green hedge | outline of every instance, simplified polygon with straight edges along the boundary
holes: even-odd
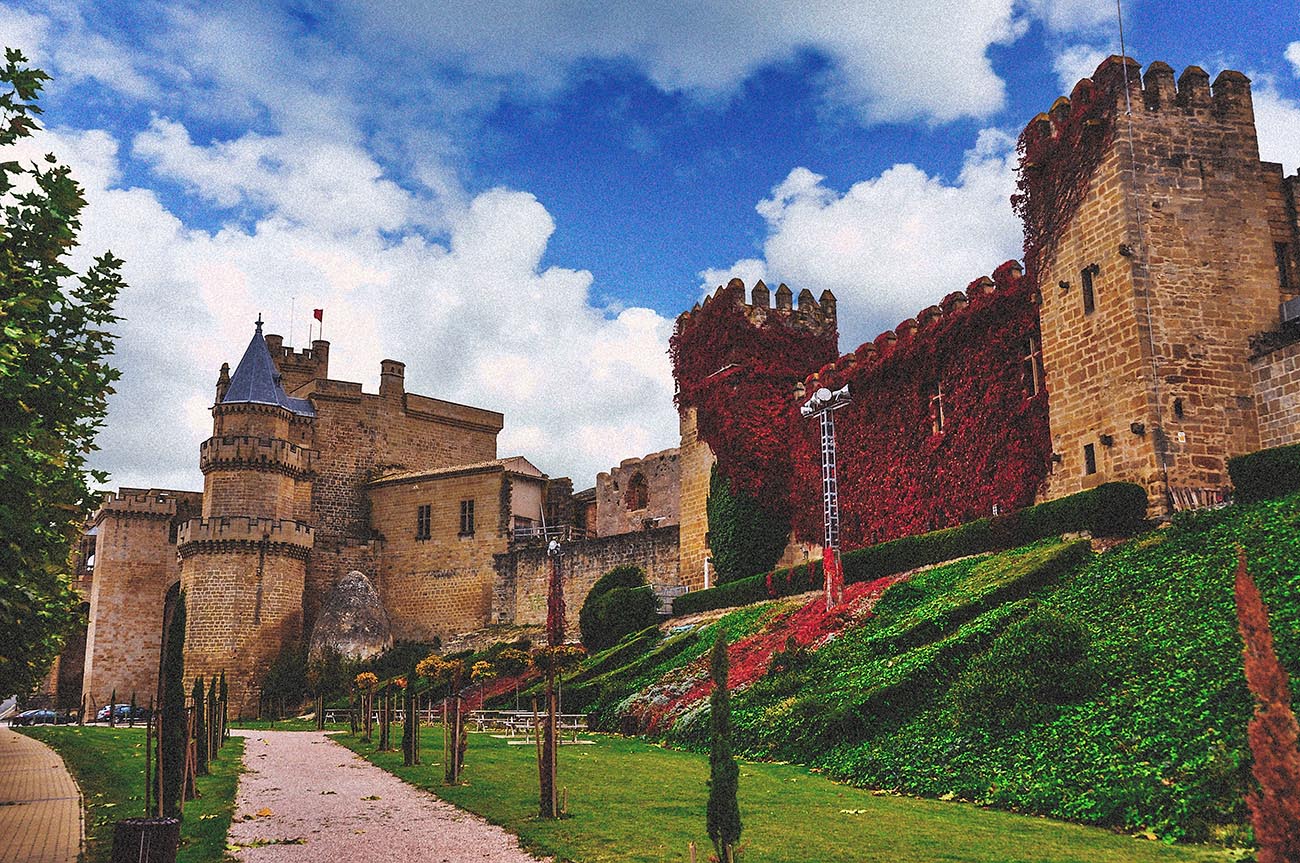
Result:
[[[843,554],[845,583],[869,581],[908,570],[961,557],[1012,548],[1066,532],[1087,531],[1100,536],[1127,536],[1141,529],[1145,523],[1147,503],[1146,491],[1136,484],[1115,482],[991,519],[981,519],[957,527],[901,538]],[[736,606],[818,589],[823,583],[820,561],[739,580],[707,590],[695,591],[676,598],[672,613],[680,615]]]
[[[1281,497],[1300,489],[1300,445],[1288,445],[1263,450],[1229,459],[1228,467],[1236,498],[1240,502],[1245,503]]]

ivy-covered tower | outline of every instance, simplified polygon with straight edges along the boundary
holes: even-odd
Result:
[[[200,446],[200,463],[204,478],[202,516],[189,521],[180,528],[181,583],[187,598],[185,665],[187,677],[224,674],[230,684],[233,710],[246,715],[256,709],[262,676],[284,647],[302,637],[304,581],[312,547],[311,500],[316,454],[311,445],[316,414],[310,400],[288,397],[258,319],[254,335],[232,376],[224,366],[217,384],[213,435]]]
[[[680,582],[694,589],[704,587],[709,554],[707,507],[711,471],[715,462],[730,485],[757,498],[768,510],[787,507],[790,468],[786,435],[770,419],[788,416],[788,399],[794,385],[837,355],[836,299],[830,291],[824,291],[819,301],[806,289],[800,292],[796,307],[792,291],[782,283],[773,295],[761,279],[753,287],[747,300],[744,282],[734,279],[677,319],[672,348],[680,427]]]

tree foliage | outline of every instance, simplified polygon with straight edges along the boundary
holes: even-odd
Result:
[[[119,374],[107,365],[114,338],[107,328],[114,322],[113,304],[122,286],[119,261],[106,252],[79,276],[67,261],[75,247],[85,198],[67,169],[50,156],[27,166],[0,156],[0,453],[0,573],[0,693],[28,692],[42,679],[79,616],[67,564],[81,525],[80,518],[95,502],[89,482],[105,482],[105,475],[87,471],[86,458],[106,415],[106,398]],[[8,49],[0,78],[0,148],[9,148],[39,130],[37,100],[47,75],[28,66],[22,53]]]
[[[770,571],[781,557],[790,536],[790,523],[787,514],[765,511],[756,498],[741,490],[734,490],[715,465],[711,474],[709,495],[706,506],[709,531],[709,546],[717,576],[716,583],[721,584]]]

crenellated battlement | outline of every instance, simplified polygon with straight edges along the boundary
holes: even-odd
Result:
[[[298,446],[282,439],[240,435],[228,435],[210,438],[200,444],[200,469],[205,475],[211,471],[242,469],[277,472],[299,479],[311,479],[314,475],[318,451]]]
[[[180,509],[197,507],[201,497],[201,493],[156,489],[140,489],[125,488],[104,494],[98,509],[92,517],[92,523],[97,523],[108,514],[119,516],[169,520],[175,517]]]
[[[970,283],[965,292],[957,291],[947,294],[939,304],[926,307],[914,318],[908,318],[892,330],[884,331],[872,340],[826,364],[794,385],[793,396],[797,401],[806,398],[807,394],[820,387],[837,388],[845,383],[854,369],[875,364],[889,357],[896,347],[947,318],[963,315],[981,296],[1018,289],[1024,270],[1018,262],[1010,261],[1003,265],[991,276],[981,276]]]
[[[314,530],[310,525],[296,521],[232,516],[206,519],[192,519],[179,527],[178,548],[183,559],[202,552],[249,550],[267,544],[268,548],[305,559],[313,546]]]
[[[1088,135],[1104,132],[1117,114],[1122,114],[1131,106],[1135,117],[1157,113],[1248,123],[1253,128],[1254,119],[1250,79],[1238,70],[1222,70],[1211,84],[1209,74],[1199,66],[1188,66],[1176,78],[1173,67],[1161,61],[1152,62],[1144,74],[1136,60],[1112,55],[1102,62],[1092,76],[1077,82],[1070,95],[1058,97],[1048,110],[1029,120],[1022,137],[1030,154],[1046,141],[1078,137],[1075,127],[1082,126],[1085,142]],[[1031,169],[1043,166],[1032,158],[1024,166]]]
[[[817,335],[828,335],[837,330],[837,301],[831,290],[823,290],[819,300],[806,288],[799,292],[796,307],[794,293],[785,283],[780,284],[775,293],[775,305],[772,304],[772,293],[763,280],[757,281],[749,293],[749,302],[746,302],[745,284],[740,278],[733,278],[727,285],[719,287],[690,310],[678,316],[678,328],[685,328],[700,311],[715,302],[731,302],[743,309],[748,320],[755,326],[761,326],[770,320]]]
[[[276,334],[266,334],[265,339],[270,354],[281,376],[283,387],[288,394],[309,382],[328,378],[329,342],[319,339],[313,341],[311,347],[296,351],[291,347],[283,345],[283,336]]]

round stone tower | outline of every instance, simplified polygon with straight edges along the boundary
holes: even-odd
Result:
[[[309,514],[316,452],[310,448],[316,414],[310,400],[287,397],[258,318],[254,335],[233,376],[221,371],[214,408],[214,434],[200,446],[200,465],[205,478],[202,517],[188,521],[180,530],[181,584],[186,596],[185,672],[188,680],[226,672],[233,712],[244,715],[256,713],[264,674],[284,648],[301,640],[304,579],[314,536]]]

